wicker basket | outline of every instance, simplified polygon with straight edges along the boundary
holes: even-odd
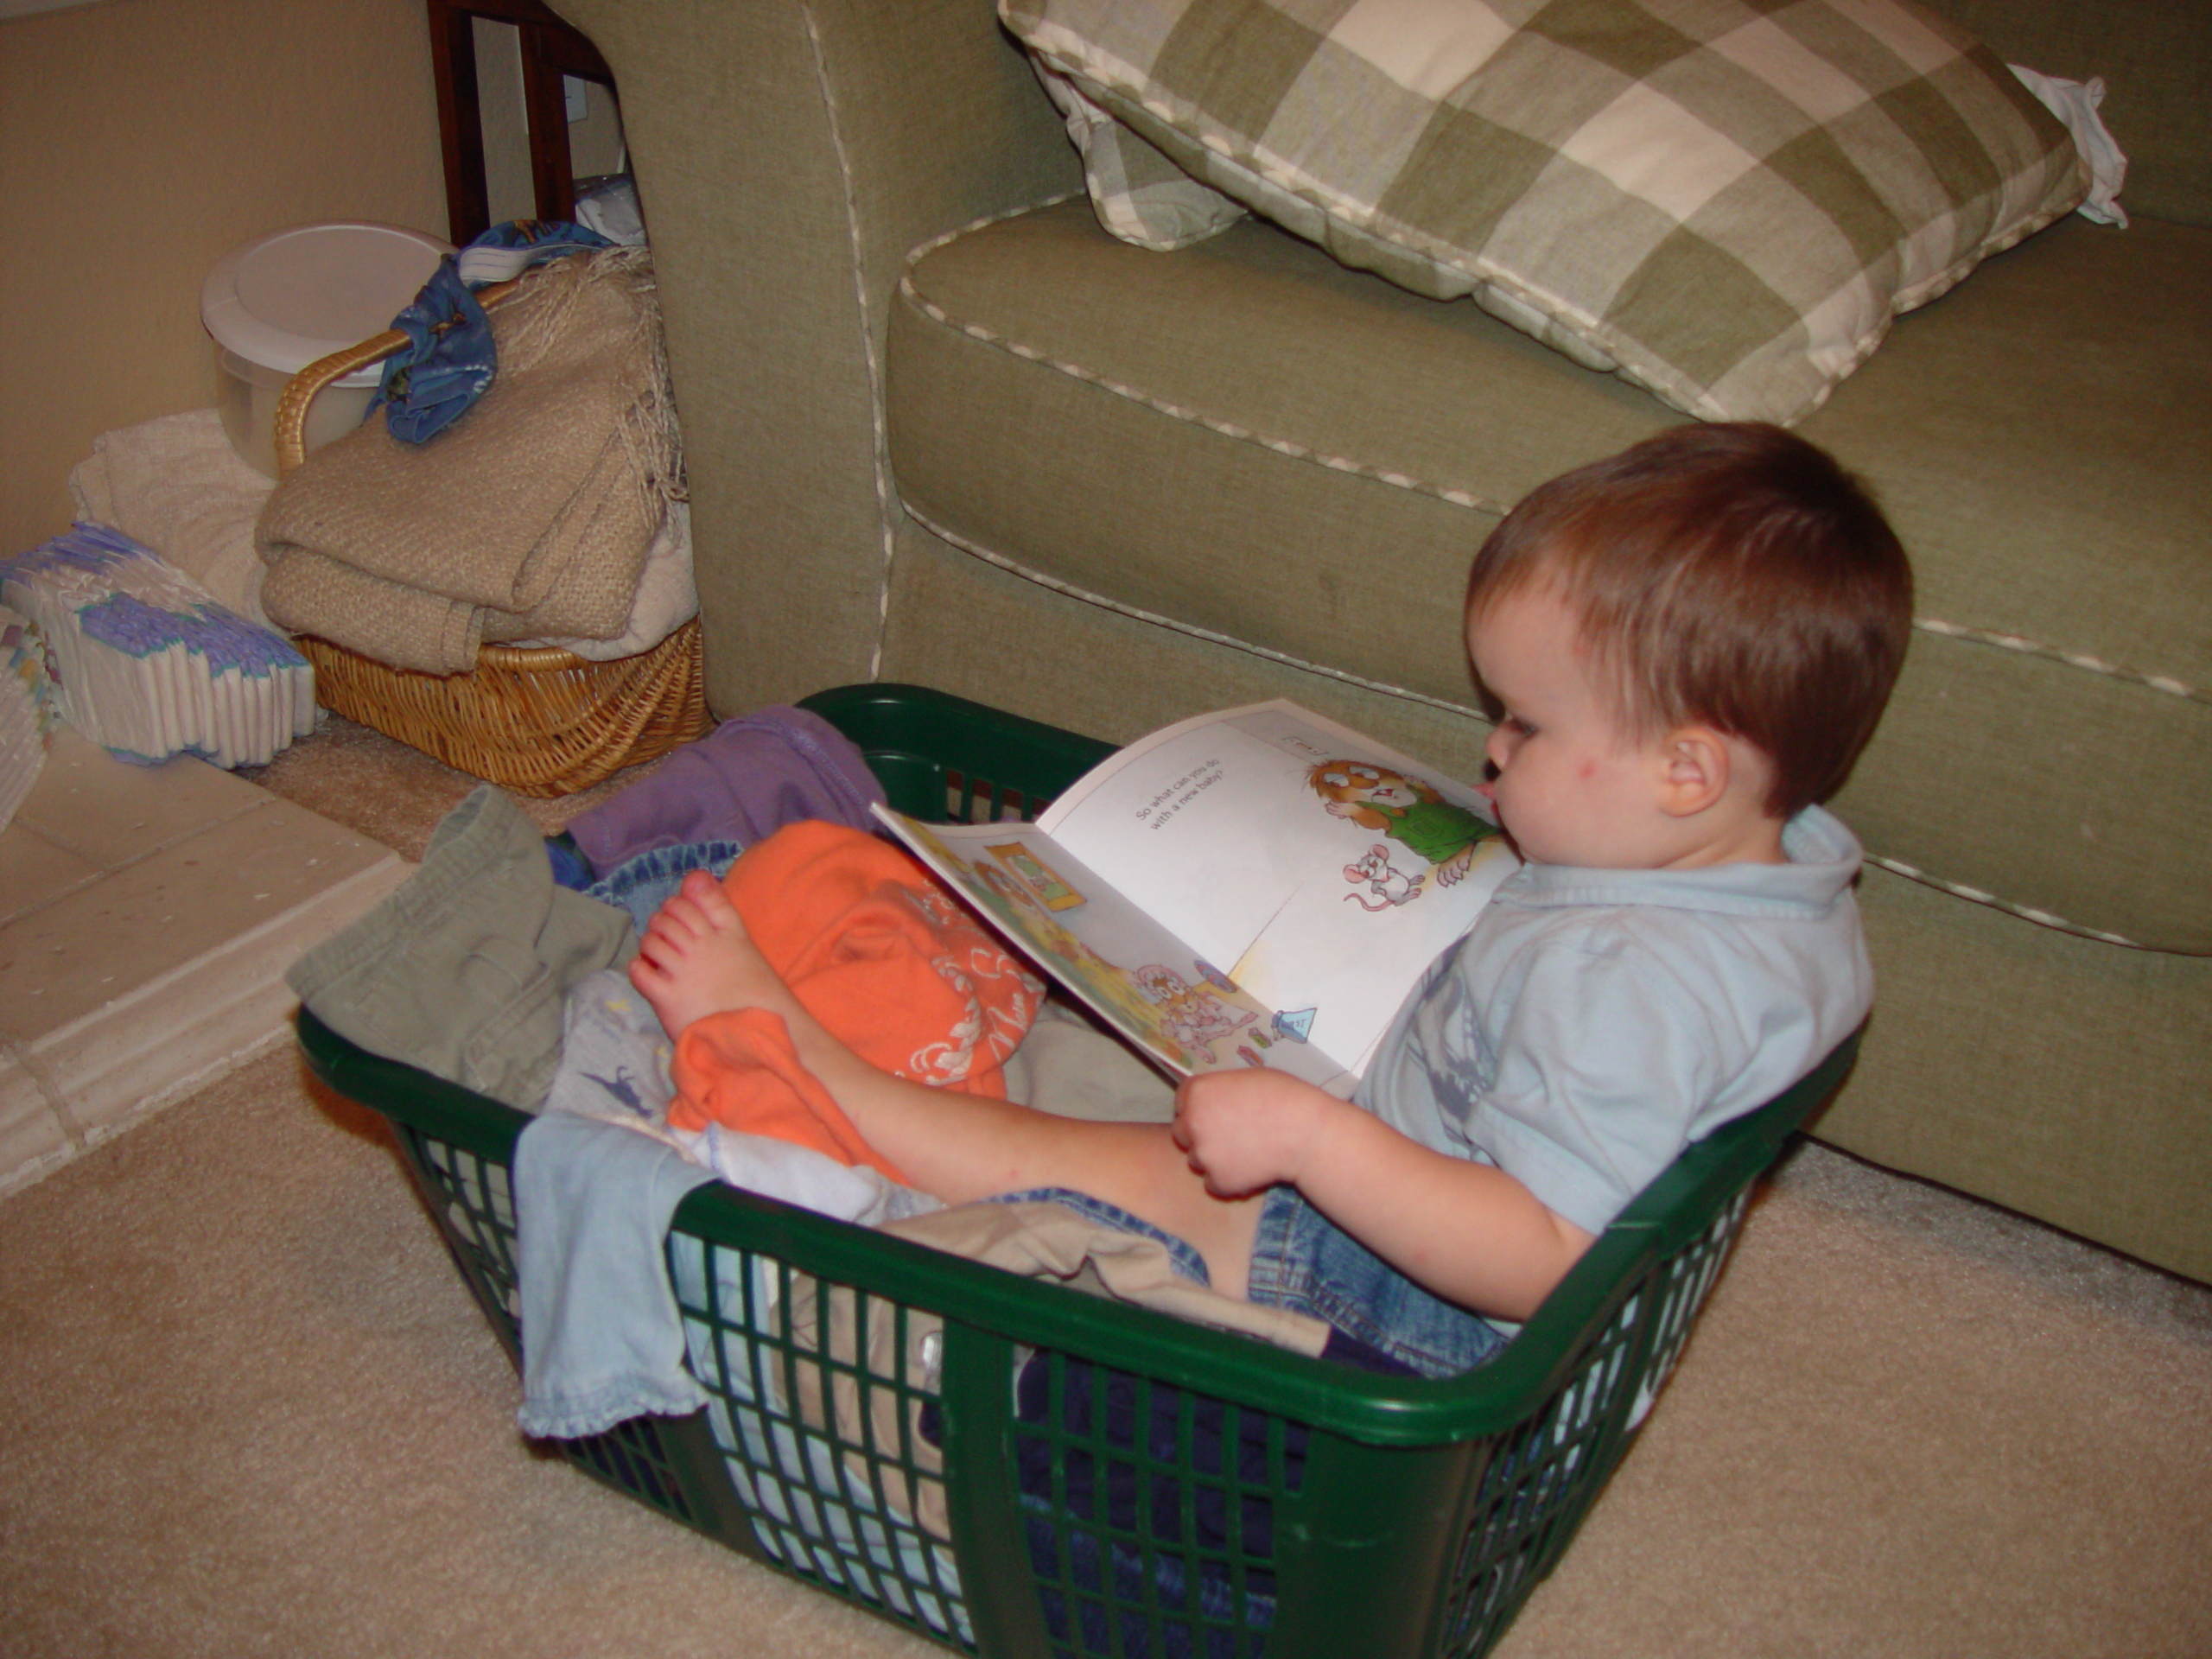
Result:
[[[591,661],[559,648],[484,645],[473,672],[443,677],[391,667],[322,639],[302,635],[294,641],[315,668],[318,702],[343,717],[365,724],[467,772],[528,796],[553,797],[583,790],[622,769],[705,734],[713,723],[704,701],[701,628],[695,618],[645,653],[609,661]],[[324,386],[403,347],[408,337],[394,329],[318,360],[296,373],[280,398],[274,422],[280,476],[304,460],[304,424],[308,404]],[[488,307],[514,290],[517,283],[487,287],[478,296]]]

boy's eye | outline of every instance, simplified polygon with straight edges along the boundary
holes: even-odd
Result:
[[[1503,718],[1501,723],[1507,728],[1525,739],[1535,734],[1535,728],[1523,717],[1509,712]]]

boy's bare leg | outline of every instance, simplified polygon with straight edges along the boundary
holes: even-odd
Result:
[[[1099,1122],[1063,1118],[1007,1102],[925,1085],[887,1073],[861,1059],[809,1015],[751,941],[719,881],[695,872],[652,921],[629,976],[672,1033],[709,1014],[758,1007],[783,1017],[801,1059],[852,1120],[862,1136],[918,1187],[950,1204],[1033,1187],[1062,1186],[1104,1199],[1190,1243],[1205,1259],[1213,1288],[1235,1297],[1243,1295],[1257,1218],[1258,1198],[1223,1201],[1208,1193],[1164,1126]]]

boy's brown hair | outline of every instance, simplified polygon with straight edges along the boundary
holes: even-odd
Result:
[[[1551,583],[1578,616],[1582,639],[1599,672],[1614,679],[1618,710],[1642,736],[1690,723],[1706,724],[1756,746],[1776,767],[1765,808],[1779,818],[1835,793],[1876,726],[1901,666],[1911,624],[1912,577],[1904,549],[1866,488],[1822,450],[1775,425],[1714,423],[1676,428],[1542,485],[1518,504],[1485,541],[1469,575],[1468,618],[1535,580]]]

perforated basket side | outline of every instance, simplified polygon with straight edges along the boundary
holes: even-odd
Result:
[[[403,1156],[460,1273],[513,1363],[521,1363],[515,1254],[516,1234],[510,1162],[472,1147],[439,1139],[402,1121],[393,1124]],[[683,1418],[638,1417],[594,1436],[557,1443],[564,1457],[590,1476],[672,1519],[747,1553],[752,1538],[743,1510],[733,1503],[703,1413]]]

